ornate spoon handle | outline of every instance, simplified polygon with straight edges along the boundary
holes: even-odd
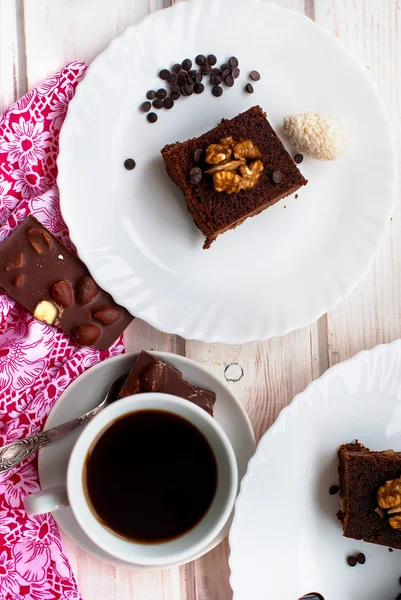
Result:
[[[55,427],[24,439],[19,440],[10,443],[0,448],[0,472],[4,472],[16,466],[33,453],[72,430],[76,428],[93,417],[104,407],[100,405],[81,416]]]

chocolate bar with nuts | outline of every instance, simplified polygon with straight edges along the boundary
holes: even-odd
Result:
[[[193,385],[183,379],[181,371],[163,361],[142,350],[124,384],[119,396],[121,398],[134,394],[150,392],[160,392],[177,396],[190,401],[207,411],[213,417],[214,406],[216,399],[215,393]]]
[[[82,261],[72,253],[32,216],[28,216],[0,246],[0,288],[40,320],[56,326],[70,334],[77,344],[97,347],[101,349],[108,349],[121,334],[133,318],[127,310],[114,302],[111,296],[99,287],[90,275],[88,270]]]

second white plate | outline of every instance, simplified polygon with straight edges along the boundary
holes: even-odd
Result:
[[[191,0],[151,15],[119,37],[93,62],[70,105],[60,138],[59,178],[62,211],[79,254],[98,282],[132,313],[159,329],[193,339],[239,343],[280,335],[313,321],[347,295],[366,272],[385,235],[394,201],[395,154],[390,125],[381,99],[361,64],[334,37],[302,15],[261,0],[241,0]],[[203,237],[188,214],[184,198],[167,177],[159,151],[165,144],[197,136],[214,127],[222,118],[230,118],[256,104],[262,105],[278,134],[285,114],[307,111],[334,112],[344,120],[351,142],[346,155],[330,165],[305,158],[300,168],[310,183],[295,197],[288,198],[220,237],[207,252],[202,249]],[[160,69],[199,53],[215,53],[221,63],[234,53],[240,59],[241,75],[233,89],[224,88],[222,98],[214,98],[208,84],[204,94],[179,99],[172,110],[158,111],[159,121],[151,126],[139,108],[148,90],[162,87],[163,82],[156,77]],[[251,70],[258,69],[262,76],[252,96],[243,91]],[[122,165],[129,156],[137,161],[136,169],[128,172]]]

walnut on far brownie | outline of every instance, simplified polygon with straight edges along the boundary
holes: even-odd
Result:
[[[212,392],[191,384],[184,380],[180,371],[167,363],[144,351],[142,351],[136,361],[130,373],[127,378],[119,395],[120,398],[139,393],[156,392],[171,394],[190,401],[207,411],[212,417],[216,398],[216,393]]]
[[[390,450],[379,452],[371,451],[360,443],[357,442],[340,446],[339,453],[339,469],[341,493],[340,498],[340,505],[341,509],[338,514],[343,526],[343,535],[350,538],[401,549],[401,529],[396,528],[401,518],[401,484],[399,480],[401,473],[401,453]]]
[[[161,151],[169,177],[181,190],[186,198],[188,209],[196,225],[206,236],[204,248],[209,248],[218,235],[241,224],[247,218],[256,215],[308,183],[302,175],[291,157],[272,128],[260,106],[256,106],[230,120],[223,120],[220,125],[201,136],[184,142],[167,145]],[[250,141],[258,148],[263,169],[257,184],[251,189],[241,189],[236,193],[217,192],[213,183],[213,178],[205,174],[201,177],[192,178],[193,170],[206,170],[211,166],[205,162],[206,152],[209,146],[230,137],[238,141],[245,140]]]

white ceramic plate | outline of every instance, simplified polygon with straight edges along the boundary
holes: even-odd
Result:
[[[71,104],[60,136],[59,178],[62,212],[80,255],[98,282],[133,314],[161,330],[193,339],[239,343],[281,335],[315,320],[345,297],[365,274],[386,233],[394,200],[395,154],[391,128],[382,103],[364,68],[337,40],[306,17],[260,0],[240,0],[191,0],[151,15],[114,40],[90,67]],[[214,127],[223,117],[230,118],[256,104],[261,104],[279,135],[285,114],[307,111],[336,112],[345,122],[351,141],[347,155],[329,165],[306,158],[300,168],[310,183],[295,197],[288,198],[222,236],[206,252],[202,248],[204,239],[193,223],[180,192],[167,178],[159,150],[167,143],[194,137]],[[232,54],[239,56],[242,73],[234,88],[225,90],[221,98],[212,97],[209,86],[204,94],[180,99],[172,110],[158,111],[159,121],[151,126],[139,108],[148,89],[158,89],[164,83],[156,76],[161,68],[200,53],[215,53],[221,63]],[[252,96],[244,92],[250,69],[258,69],[262,76]],[[122,163],[129,156],[138,162],[135,171],[126,171]]]
[[[236,505],[234,521],[230,533],[232,584],[235,600],[296,600],[308,592],[320,592],[326,600],[394,600],[400,591],[401,553],[398,549],[389,554],[388,548],[344,538],[336,513],[338,509],[338,496],[329,496],[329,486],[338,483],[337,452],[339,445],[357,440],[373,450],[394,449],[401,452],[401,340],[388,345],[378,346],[332,368],[295,398],[289,407],[285,408],[260,442],[255,456],[251,459]],[[367,558],[366,564],[351,568],[346,564],[346,557],[363,551]]]
[[[230,440],[236,456],[240,481],[246,472],[247,464],[255,449],[255,439],[249,419],[243,407],[225,384],[204,367],[184,357],[155,351],[154,355],[181,370],[185,379],[196,385],[215,391],[217,395],[215,410],[215,418],[222,427]],[[96,406],[116,377],[132,368],[137,354],[126,354],[108,360],[90,369],[74,381],[61,396],[48,417],[45,428],[48,429],[80,415]],[[42,449],[39,454],[39,476],[42,489],[65,485],[67,465],[74,444],[82,429],[77,429],[61,439]],[[133,568],[132,564],[123,562],[111,556],[99,548],[88,538],[79,525],[70,509],[66,508],[52,513],[62,531],[84,550],[102,560],[115,565]],[[200,552],[190,559],[194,560],[212,549],[227,535],[232,520],[232,516],[224,528],[216,538]],[[159,568],[174,566],[170,564]]]

